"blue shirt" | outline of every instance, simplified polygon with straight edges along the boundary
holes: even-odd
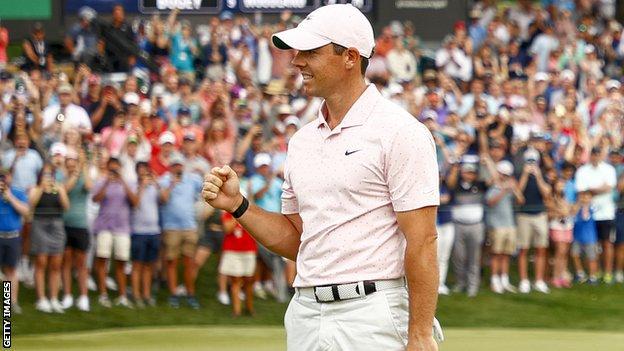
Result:
[[[21,215],[15,210],[11,204],[2,197],[0,197],[0,231],[5,232],[20,231],[22,227]],[[27,203],[27,197],[25,192],[11,185],[10,190],[15,198],[22,202]]]
[[[571,180],[566,181],[564,188],[564,196],[567,202],[572,203],[576,203],[577,194],[576,193],[576,187],[574,179],[569,179]]]
[[[598,242],[596,223],[594,219],[594,209],[590,207],[590,215],[588,219],[583,218],[582,213],[582,207],[575,217],[574,229],[573,231],[574,237],[574,241],[583,244],[593,244]]]
[[[195,217],[195,209],[194,204],[201,191],[202,185],[202,179],[199,175],[192,173],[183,173],[181,181],[174,186],[170,193],[169,201],[161,205],[160,211],[161,217],[161,223],[164,230],[189,230],[196,229],[197,225]],[[161,188],[169,188],[172,180],[172,173],[167,173],[160,179],[159,184]]]
[[[35,151],[31,149],[27,150],[25,155],[21,157],[14,163],[16,153],[16,149],[11,149],[4,154],[2,158],[2,167],[8,169],[13,165],[12,178],[12,186],[13,186],[22,190],[27,190],[36,184],[38,175],[43,166],[43,161],[40,155]]]
[[[262,197],[258,198],[254,198],[256,205],[267,211],[274,212],[281,212],[282,180],[274,177],[269,188]],[[250,178],[252,192],[255,194],[263,188],[264,188],[267,183],[264,177],[258,174],[256,174]]]
[[[171,53],[170,55],[171,61],[175,68],[181,71],[186,72],[192,72],[194,69],[193,62],[194,58],[189,43],[185,41],[181,33],[179,33],[172,36],[171,41]],[[196,40],[191,38],[190,40],[193,44],[193,45],[197,46]]]
[[[160,234],[158,205],[158,196],[159,191],[155,185],[148,185],[141,193],[138,205],[132,210],[131,217],[131,232],[137,234]]]

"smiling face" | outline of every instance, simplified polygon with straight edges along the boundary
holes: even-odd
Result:
[[[298,51],[292,62],[293,65],[299,69],[303,77],[303,85],[305,93],[312,96],[325,97],[329,96],[342,85],[338,83],[344,80],[346,76],[344,66],[345,64],[344,55],[337,55],[334,51],[331,43],[316,49],[304,51]]]

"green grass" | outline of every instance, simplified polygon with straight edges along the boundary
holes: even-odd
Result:
[[[51,334],[20,337],[13,340],[13,347],[18,350],[112,350],[137,351],[141,350],[228,351],[240,350],[269,351],[285,350],[285,337],[283,329],[278,327],[233,327],[229,326],[193,327],[183,327],[155,328],[138,328],[118,330],[109,330],[94,332],[79,332],[64,334]],[[611,351],[620,350],[624,342],[624,334],[618,333],[550,330],[478,329],[447,329],[447,340],[440,347],[441,351],[530,351],[553,350],[580,351],[592,350]]]
[[[467,328],[522,328],[545,329],[579,329],[624,332],[624,284],[609,286],[577,286],[571,289],[555,290],[549,295],[534,293],[526,295],[495,295],[484,287],[478,297],[470,299],[463,295],[441,296],[438,305],[437,317],[444,327]],[[41,313],[34,310],[34,293],[32,289],[21,289],[20,298],[24,313],[13,317],[13,336],[47,333],[70,332],[114,328],[198,325],[269,326],[281,327],[286,306],[272,300],[264,301],[256,299],[257,316],[232,319],[230,307],[221,305],[215,300],[216,286],[214,278],[216,261],[212,258],[201,272],[198,284],[198,296],[203,309],[196,311],[184,306],[177,311],[166,306],[166,293],[161,289],[158,307],[141,310],[130,310],[122,308],[104,309],[97,305],[95,295],[91,294],[92,310],[89,314],[72,309],[62,315]]]

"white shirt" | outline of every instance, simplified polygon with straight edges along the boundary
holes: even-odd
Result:
[[[442,48],[437,51],[435,60],[436,66],[449,76],[452,78],[456,78],[466,82],[470,80],[472,76],[472,60],[460,49],[456,48],[451,51],[445,48]]]
[[[72,103],[66,106],[64,114],[65,118],[63,122],[63,127],[72,127],[92,130],[91,122],[87,112],[83,107],[76,105]],[[57,121],[57,116],[61,110],[61,106],[57,104],[46,107],[43,112],[43,129],[47,128]]]
[[[406,50],[401,51],[397,50],[391,50],[386,57],[388,65],[393,77],[397,81],[409,81],[413,80],[416,74],[417,67],[417,63],[415,57],[410,51]]]
[[[617,183],[617,178],[615,168],[606,162],[600,162],[596,168],[591,163],[581,166],[577,171],[575,177],[577,191],[582,191],[594,189],[607,185],[611,187],[615,187]],[[612,192],[609,191],[602,194],[593,196],[592,205],[596,210],[594,217],[596,221],[607,220],[611,220],[615,219],[615,213],[616,207]]]
[[[332,130],[328,126],[323,113],[325,105],[319,111],[318,118],[300,129],[290,140],[285,168],[282,201],[282,214],[299,214],[303,221],[303,231],[297,259],[297,276],[294,283],[295,288],[371,280],[392,279],[404,276],[404,257],[406,241],[398,226],[396,213],[439,204],[439,185],[435,143],[428,129],[407,112],[383,98],[374,85],[369,85],[345,116],[341,123]]]

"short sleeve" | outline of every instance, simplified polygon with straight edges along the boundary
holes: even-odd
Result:
[[[252,194],[255,194],[261,189],[265,186],[265,182],[261,180],[260,180],[258,176],[252,176],[249,180],[251,186],[250,186]]]
[[[167,173],[166,175],[162,176],[158,181],[159,186],[162,188],[168,188],[170,185],[170,177]]]
[[[103,178],[99,180],[98,180],[95,184],[93,188],[92,193],[95,194],[99,193],[102,188],[106,182],[106,180],[107,179]]]
[[[299,208],[299,204],[295,193],[290,180],[290,172],[288,158],[287,159],[284,168],[284,181],[281,187],[282,190],[281,199],[282,204],[281,209],[282,214],[296,214],[300,212]]]
[[[500,189],[496,187],[492,187],[486,191],[486,200],[489,200],[493,198],[499,194],[500,193]]]
[[[407,211],[429,206],[439,206],[439,178],[435,144],[432,135],[422,123],[414,122],[401,127],[395,135],[385,155],[385,173],[393,209],[397,212]]]

